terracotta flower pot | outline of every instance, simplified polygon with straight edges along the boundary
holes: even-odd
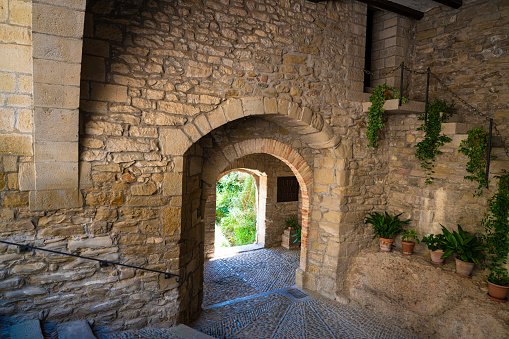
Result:
[[[466,262],[456,258],[456,274],[461,275],[459,276],[470,278],[470,275],[475,265],[474,263]]]
[[[507,295],[509,290],[509,286],[503,286],[492,283],[488,280],[488,296],[491,300],[505,303],[507,300]]]
[[[444,252],[442,250],[438,250],[436,251],[430,251],[431,259],[431,263],[437,265],[444,265],[444,260],[445,259],[441,258]]]
[[[380,238],[380,251],[385,252],[390,252],[392,247],[392,242],[393,244],[394,239],[390,239]]]
[[[403,254],[408,255],[412,255],[415,244],[414,242],[403,242],[402,240],[402,248]]]

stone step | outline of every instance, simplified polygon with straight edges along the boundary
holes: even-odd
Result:
[[[11,339],[44,339],[41,328],[39,320],[30,320],[22,323],[11,326],[9,330],[10,335]]]
[[[476,125],[459,122],[449,122],[445,123],[442,123],[442,133],[449,136],[456,134],[466,134],[470,130],[476,127]]]
[[[77,339],[75,338],[84,339],[97,339],[92,332],[92,331],[88,322],[84,320],[79,320],[77,321],[73,321],[59,324],[58,323],[56,327],[58,334],[59,339]]]
[[[180,338],[185,339],[214,339],[214,338],[187,326],[182,324],[180,324],[176,326],[169,329],[170,333]]]
[[[399,99],[389,99],[391,100],[386,100],[383,109],[388,113],[398,113],[402,114],[415,113],[420,113],[424,112],[425,104],[424,102],[417,101],[413,101],[409,100],[407,103],[403,103],[399,107]],[[362,102],[362,111],[366,113],[371,106],[371,102]]]

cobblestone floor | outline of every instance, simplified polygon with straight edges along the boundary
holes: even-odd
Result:
[[[192,327],[215,338],[303,338],[418,338],[412,334],[387,323],[368,310],[362,308],[342,305],[321,297],[311,296],[293,288],[295,273],[299,263],[299,250],[265,249],[244,253],[233,257],[209,261],[205,266],[204,311]]]
[[[208,261],[205,265],[204,278],[204,310],[199,318],[190,327],[216,338],[239,339],[287,338],[298,339],[349,338],[417,338],[415,335],[386,322],[382,318],[363,308],[349,305],[343,305],[321,297],[309,295],[293,287],[295,274],[299,261],[299,251],[276,248],[242,253],[232,257]],[[175,338],[167,329],[147,329],[128,331],[100,337],[105,339],[156,338]]]

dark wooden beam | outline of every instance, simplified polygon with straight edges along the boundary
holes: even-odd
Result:
[[[432,0],[435,2],[451,7],[457,9],[462,6],[462,0]]]
[[[418,20],[422,19],[424,13],[408,7],[390,1],[378,0],[357,0],[374,7],[392,12],[405,16]],[[451,0],[449,1],[455,1]],[[446,1],[448,0],[443,0]]]

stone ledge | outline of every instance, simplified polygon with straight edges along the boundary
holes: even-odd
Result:
[[[455,274],[455,264],[453,258],[447,258],[445,266],[435,266],[429,263],[429,254],[406,256],[396,250],[390,253],[374,252],[365,251],[352,260],[352,265],[345,278],[347,296],[354,301],[384,316],[388,320],[414,330],[423,336],[446,337],[471,338],[504,338],[509,331],[509,305],[499,304],[488,299],[485,275],[478,267],[474,268],[472,279],[462,278]]]
[[[399,106],[399,99],[391,99],[386,101],[383,107],[386,112],[388,113],[411,114],[416,114],[421,113],[425,111],[425,102],[409,101],[406,103],[402,103],[402,106]],[[370,102],[362,102],[363,112],[367,113],[369,108],[373,104]]]

